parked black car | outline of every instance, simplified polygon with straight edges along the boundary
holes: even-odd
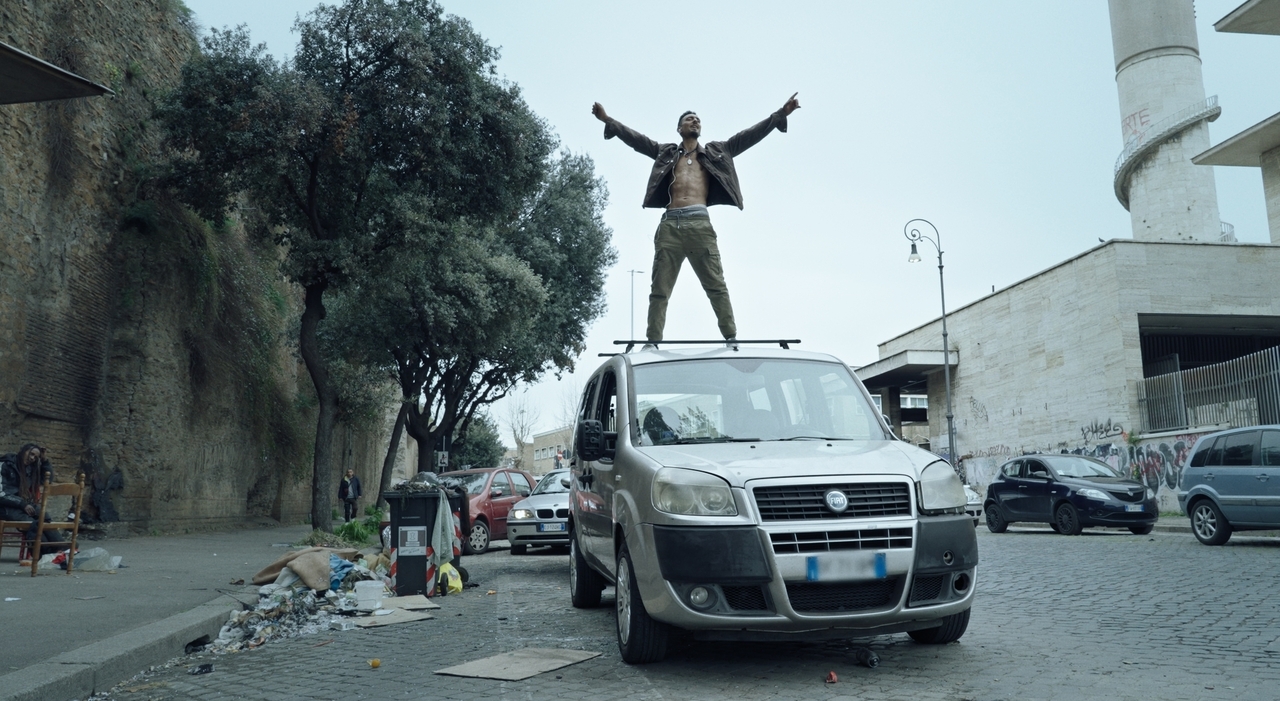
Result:
[[[1008,525],[1015,522],[1047,522],[1054,531],[1075,536],[1088,526],[1124,527],[1136,534],[1150,534],[1159,515],[1154,492],[1138,481],[1125,478],[1107,464],[1093,458],[1063,454],[1023,456],[1009,461],[1002,466],[995,480],[988,486],[985,504],[987,527],[993,534],[1005,531]]]

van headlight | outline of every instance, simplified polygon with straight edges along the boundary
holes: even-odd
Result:
[[[720,477],[697,471],[675,468],[664,468],[659,470],[652,484],[652,501],[655,508],[666,513],[686,515],[724,516],[736,516],[738,512],[728,483]]]
[[[921,512],[930,514],[945,513],[962,513],[967,501],[963,484],[953,468],[945,462],[939,461],[926,467],[922,472],[919,484],[919,502]]]

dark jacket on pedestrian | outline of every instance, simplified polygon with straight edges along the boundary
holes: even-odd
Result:
[[[38,506],[40,489],[47,476],[52,481],[52,466],[46,459],[38,466],[19,466],[17,454],[10,453],[0,457],[0,511],[11,509],[21,512],[27,505]]]
[[[768,135],[775,128],[785,133],[787,129],[787,118],[780,109],[761,122],[742,131],[725,141],[713,141],[698,147],[697,156],[700,163],[710,176],[706,205],[730,204],[743,209],[743,199],[733,159]],[[623,125],[615,119],[609,118],[605,125],[604,136],[607,140],[616,136],[639,153],[655,159],[642,207],[651,208],[666,208],[670,202],[670,188],[676,158],[679,154],[680,144],[674,143],[661,144]]]
[[[350,479],[344,477],[339,486],[339,500],[356,499],[363,495],[362,494],[361,484],[358,476],[353,475]]]

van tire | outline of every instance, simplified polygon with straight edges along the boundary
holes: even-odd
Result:
[[[1211,499],[1203,498],[1194,503],[1190,508],[1192,532],[1201,543],[1212,546],[1221,545],[1227,542],[1232,534],[1232,527],[1216,504]]]
[[[645,664],[660,661],[666,657],[669,634],[668,626],[650,617],[645,608],[639,592],[632,562],[625,543],[618,554],[616,571],[617,581],[615,586],[616,600],[618,645],[623,660],[629,664]]]
[[[570,584],[571,602],[574,607],[582,609],[599,607],[600,602],[605,583],[600,574],[591,569],[584,559],[577,542],[576,533],[571,531],[570,536]]]
[[[941,625],[937,627],[913,631],[909,632],[910,637],[917,642],[927,644],[945,644],[957,640],[965,633],[970,618],[971,608],[964,611],[944,618]]]

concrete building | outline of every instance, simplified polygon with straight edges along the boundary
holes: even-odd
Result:
[[[534,435],[529,448],[531,454],[526,463],[526,469],[536,476],[541,476],[558,467],[568,467],[567,457],[572,436],[572,426],[564,426],[553,430]]]
[[[1113,239],[947,314],[951,353],[942,352],[941,320],[935,320],[879,344],[879,360],[857,370],[869,389],[880,394],[894,427],[901,430],[901,393],[924,390],[928,397],[928,431],[934,452],[945,453],[946,439],[944,362],[951,372],[958,461],[968,482],[983,489],[1005,459],[1027,453],[1066,452],[1096,456],[1157,490],[1163,510],[1176,510],[1176,487],[1195,437],[1228,426],[1280,421],[1280,284],[1274,272],[1280,263],[1277,229],[1280,201],[1280,114],[1211,150],[1207,123],[1218,115],[1216,100],[1204,97],[1191,0],[1110,0],[1123,149],[1115,168],[1115,195],[1131,213],[1133,239]],[[1219,220],[1212,169],[1195,163],[1261,166],[1267,189],[1272,244],[1239,244]],[[1280,0],[1251,0],[1219,23],[1280,33]]]
[[[1270,239],[1273,244],[1280,244],[1280,112],[1196,156],[1192,161],[1201,166],[1234,166],[1259,168],[1262,176],[1269,228]],[[1280,35],[1280,3],[1276,0],[1249,0],[1215,24],[1215,31],[1223,32],[1274,35]]]

